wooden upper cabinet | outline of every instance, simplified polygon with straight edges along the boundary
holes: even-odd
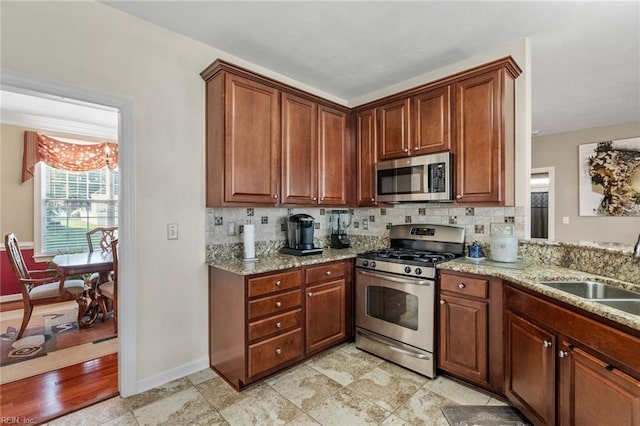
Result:
[[[357,197],[356,201],[358,206],[376,206],[376,184],[375,167],[377,156],[377,142],[376,109],[373,108],[357,114],[355,122],[356,129],[357,157]]]
[[[379,132],[378,130],[379,159],[383,160],[397,158],[401,158],[409,155],[410,141],[410,98],[400,100],[388,103],[378,107],[378,114]]]
[[[207,206],[254,204],[276,205],[279,189],[280,123],[279,90],[245,78],[221,71],[215,76],[207,81],[207,143],[206,147],[207,165]]]
[[[514,78],[503,68],[464,79],[454,84],[456,140],[455,148],[456,158],[456,202],[462,204],[489,205],[514,205],[514,114]]]
[[[348,205],[350,198],[352,181],[351,170],[353,158],[347,131],[347,113],[322,105],[318,105],[318,136],[319,156],[318,167],[319,185],[318,204],[327,205]]]
[[[413,155],[420,155],[451,150],[452,146],[451,141],[451,97],[451,85],[446,86],[433,89],[413,97],[413,113],[415,129],[413,133],[414,137],[411,150]]]
[[[316,204],[317,200],[318,177],[317,118],[317,104],[311,101],[288,94],[283,92],[282,99],[282,203],[295,204]]]

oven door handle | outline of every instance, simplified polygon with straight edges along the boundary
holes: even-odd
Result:
[[[412,283],[410,284],[427,285],[425,286],[431,285],[432,281],[421,280],[408,276],[404,278],[400,278],[389,275],[384,275],[367,271],[362,269],[358,269],[358,273],[360,274],[390,281],[403,284]]]
[[[392,345],[385,340],[374,336],[369,333],[366,333],[360,330],[355,331],[362,336],[368,339],[373,340],[377,342],[386,346],[387,348],[402,354],[420,359],[430,359],[428,356],[421,354],[402,349]]]

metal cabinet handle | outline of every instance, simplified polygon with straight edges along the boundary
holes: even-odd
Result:
[[[313,201],[317,201],[317,197],[313,197]]]
[[[277,353],[275,354],[279,354],[278,355],[282,353],[282,352],[281,348],[276,348],[275,352]]]
[[[463,289],[467,286],[463,283],[459,283],[458,286],[459,289]]]
[[[461,199],[462,198],[462,194],[458,194],[456,197],[457,199]]]
[[[282,305],[283,304],[279,301],[278,300],[275,304],[276,307],[281,307]]]
[[[331,271],[325,271],[325,275],[329,276],[330,274],[331,276]]]
[[[546,348],[548,348],[552,346],[552,342],[550,341],[545,340],[543,343],[543,346]]]
[[[314,293],[313,295],[313,292],[308,292],[308,296],[311,297],[313,297]]]
[[[446,303],[444,300],[440,300],[440,304],[443,305]]]
[[[277,193],[276,195],[275,193],[273,196],[274,199],[277,199],[278,197]]]
[[[408,149],[406,148],[402,150],[406,153],[407,151],[408,153]]]
[[[561,349],[558,353],[558,355],[560,358],[564,358],[569,356],[569,353],[567,351],[563,351]]]
[[[375,200],[375,198],[371,198],[371,201],[374,202]]]
[[[275,325],[276,328],[281,328],[281,322],[276,322]]]
[[[419,148],[418,147],[414,147],[414,151],[418,151]]]
[[[281,281],[279,280],[275,282],[275,286],[278,287],[281,285]]]

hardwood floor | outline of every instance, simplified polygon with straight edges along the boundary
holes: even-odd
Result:
[[[118,354],[112,354],[104,357],[67,367],[0,386],[0,409],[3,419],[10,418],[19,418],[24,424],[26,419],[31,424],[40,424],[45,422],[118,395]]]

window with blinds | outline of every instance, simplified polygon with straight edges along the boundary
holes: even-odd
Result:
[[[70,172],[59,170],[43,164],[42,169],[41,194],[42,198],[41,215],[42,224],[41,247],[42,254],[54,254],[84,251],[88,250],[86,232],[96,227],[107,226],[118,226],[118,205],[119,183],[118,174],[111,171],[107,168],[90,172]]]

